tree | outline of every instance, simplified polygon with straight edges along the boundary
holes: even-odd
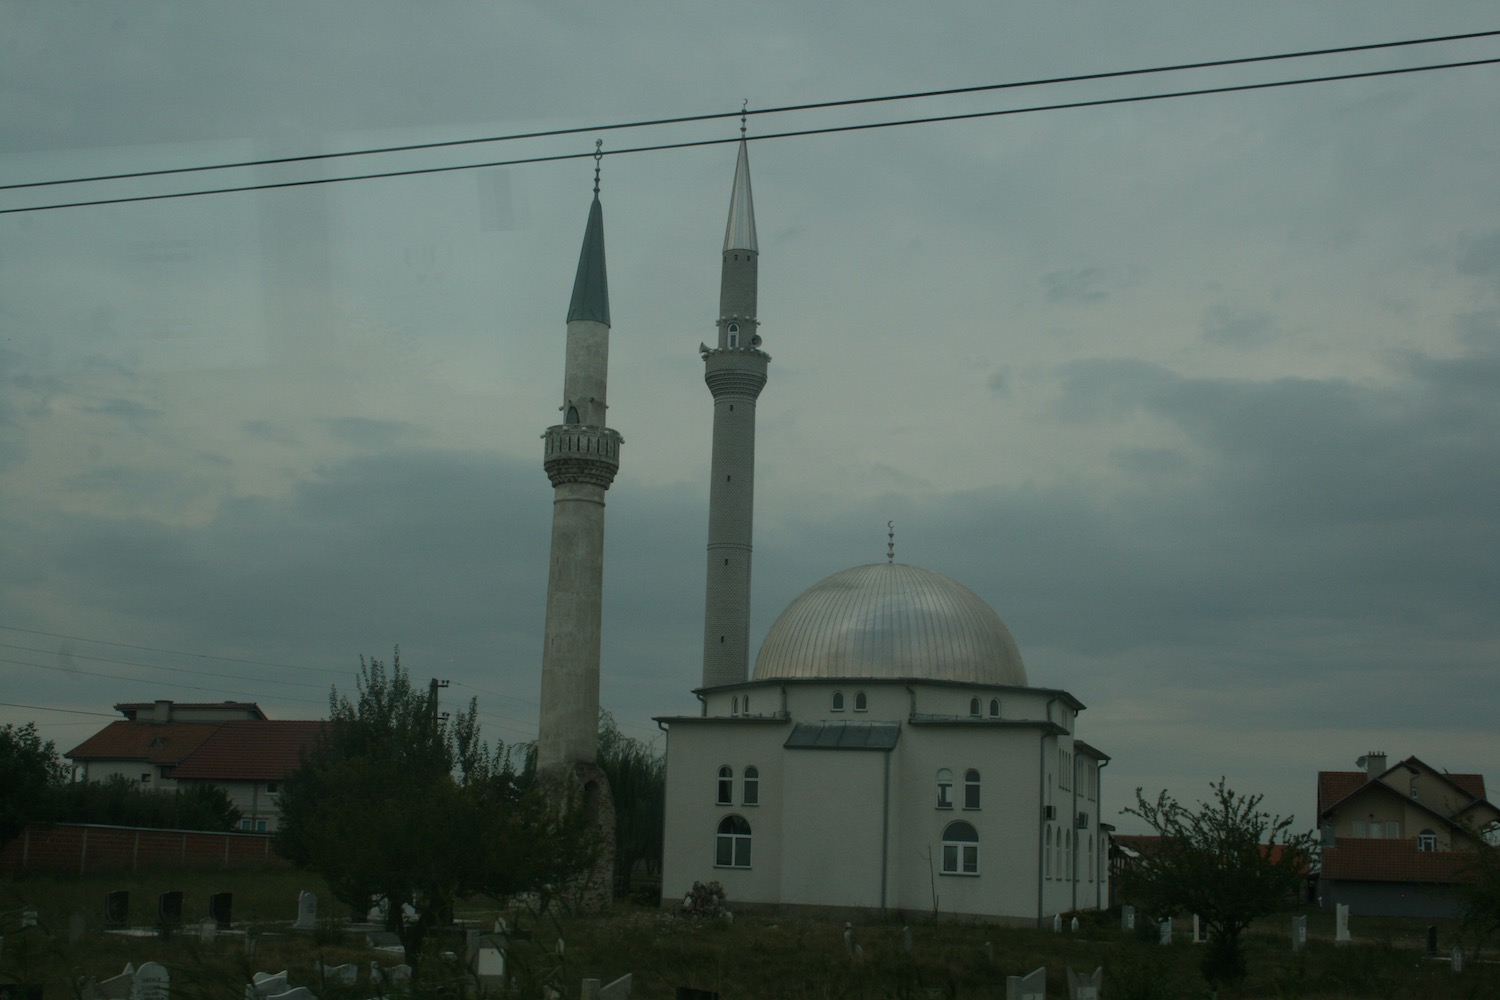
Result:
[[[665,760],[650,745],[621,733],[609,712],[601,712],[598,739],[597,763],[608,779],[615,809],[616,837],[614,886],[617,895],[624,896],[629,892],[631,875],[639,863],[650,874],[659,874],[663,848],[665,789]]]
[[[49,792],[66,782],[67,769],[58,755],[53,741],[42,741],[33,722],[19,727],[9,723],[0,728],[0,845],[7,843],[20,834],[28,822],[47,818]]]
[[[1500,824],[1492,824],[1482,830],[1467,829],[1473,844],[1465,863],[1459,873],[1462,879],[1459,890],[1463,906],[1463,920],[1466,930],[1474,933],[1482,940],[1500,932],[1500,841]]]
[[[1284,908],[1293,901],[1303,878],[1313,842],[1311,833],[1292,833],[1293,817],[1272,816],[1258,808],[1264,796],[1235,794],[1220,777],[1209,802],[1200,802],[1197,810],[1185,808],[1163,790],[1152,803],[1137,789],[1137,806],[1122,811],[1145,821],[1160,837],[1125,873],[1121,890],[1162,916],[1194,912],[1207,927],[1210,940],[1201,968],[1210,983],[1236,984],[1246,973],[1239,945],[1240,935],[1253,920]]]
[[[173,791],[160,791],[144,787],[121,775],[113,775],[103,781],[80,782],[55,786],[50,791],[47,818],[54,822],[93,823],[126,826],[192,830],[230,831],[238,824],[241,814],[222,788],[204,783],[186,783]]]
[[[500,897],[555,888],[592,861],[596,837],[579,804],[550,802],[518,776],[503,744],[492,750],[480,740],[476,703],[451,717],[439,714],[435,692],[417,689],[401,665],[398,651],[388,675],[380,660],[362,661],[355,702],[331,692],[329,732],[283,787],[277,849],[296,864],[320,872],[337,898],[360,911],[382,898],[387,905],[386,927],[400,936],[409,963],[418,966],[427,934],[448,919],[455,901],[477,895]],[[402,914],[410,906],[414,919]]]

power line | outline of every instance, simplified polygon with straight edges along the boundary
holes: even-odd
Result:
[[[11,631],[100,645],[107,645],[147,652],[151,652],[259,666],[343,675],[348,672],[327,668],[319,668],[275,662],[231,657],[130,644],[109,640],[103,640],[0,624],[0,630]]]
[[[36,663],[0,657],[0,663],[5,663],[73,674],[115,680],[140,682],[138,678],[62,666]],[[164,682],[161,686],[171,688],[221,694],[228,694],[252,698],[261,697],[251,692],[222,689],[186,684],[179,682]],[[323,704],[311,699],[290,697],[282,698],[278,696],[277,700],[310,704]]]
[[[263,682],[267,678],[219,673],[109,658],[71,652],[63,652],[48,649],[0,643],[0,648],[54,655],[64,656],[70,659],[80,659],[112,664],[122,665],[223,679],[234,679]],[[322,689],[323,685],[306,682],[285,681],[278,680],[274,682],[277,686],[297,686]]]
[[[1497,30],[1243,57],[979,85],[772,107],[612,123],[491,136],[242,161],[0,185],[0,191],[176,175],[199,172],[260,167],[552,137],[702,122],[738,117],[783,114],[889,102],[926,99],[1016,89],[1289,60],[1476,39],[1500,35]]]
[[[16,703],[0,702],[0,707],[8,707],[50,712],[68,714],[95,716],[109,718],[118,718],[117,714],[64,709]]]
[[[1033,113],[1109,106],[1178,98],[1214,95],[1500,64],[1500,57],[1421,66],[1356,72],[1288,80],[1224,86],[1163,93],[1067,102],[1027,107],[788,131],[744,137],[751,142],[990,118]],[[579,152],[474,163],[277,182],[270,182],[190,191],[96,199],[0,209],[0,215],[170,200],[215,195],[284,189],[562,161],[594,157],[595,152]],[[651,145],[612,150],[603,155],[614,156],[694,148],[742,141],[737,135],[732,137]]]

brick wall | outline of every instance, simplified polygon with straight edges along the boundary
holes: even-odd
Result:
[[[184,867],[239,866],[259,864],[285,867],[288,863],[275,852],[271,835],[263,834],[168,830],[84,824],[60,824],[49,826],[30,826],[0,851],[0,873],[14,875],[26,871],[50,871],[80,873]]]

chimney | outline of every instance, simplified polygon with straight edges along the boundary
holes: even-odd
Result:
[[[1367,781],[1375,779],[1387,769],[1386,765],[1387,755],[1382,751],[1380,752],[1371,752],[1366,755],[1366,761]]]
[[[153,706],[150,719],[151,723],[166,723],[171,721],[173,704],[172,700],[156,700]]]

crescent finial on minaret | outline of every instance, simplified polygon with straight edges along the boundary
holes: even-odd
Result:
[[[894,563],[894,522],[889,520],[887,524],[888,530],[888,563]]]

